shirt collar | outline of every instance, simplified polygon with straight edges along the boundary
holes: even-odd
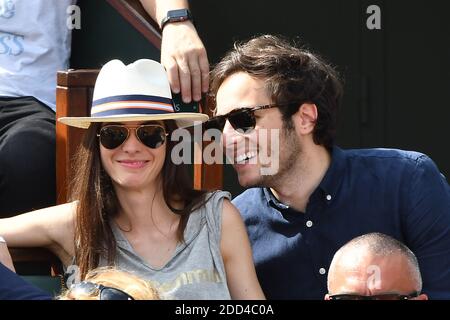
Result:
[[[312,196],[317,193],[317,189],[320,189],[324,195],[327,202],[331,203],[335,197],[337,193],[342,180],[343,174],[345,167],[346,159],[344,151],[337,146],[333,146],[331,154],[331,163],[318,187]],[[264,195],[269,205],[281,211],[284,210],[289,209],[288,205],[284,204],[277,199],[270,190],[269,188],[263,188]]]
[[[278,210],[281,211],[289,209],[289,206],[279,201],[273,194],[269,188],[263,188],[264,195],[269,205]]]
[[[336,146],[333,146],[331,154],[331,162],[329,167],[318,188],[322,189],[327,196],[330,195],[332,200],[336,195],[341,184],[341,181],[344,175],[345,166],[346,162],[346,156],[343,150]]]

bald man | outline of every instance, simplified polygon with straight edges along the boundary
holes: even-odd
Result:
[[[338,250],[334,256],[330,266],[328,277],[328,292],[325,296],[325,300],[428,300],[427,295],[421,294],[422,286],[422,280],[417,260],[412,251],[403,244],[392,237],[379,233],[370,233],[353,239]]]

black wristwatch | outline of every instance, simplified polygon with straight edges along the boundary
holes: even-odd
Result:
[[[167,16],[161,21],[161,30],[163,30],[164,26],[169,23],[186,21],[189,20],[193,21],[192,15],[188,9],[179,9],[175,10],[170,10],[167,12]]]

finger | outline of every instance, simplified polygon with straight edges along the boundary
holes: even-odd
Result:
[[[191,76],[188,64],[183,60],[177,60],[178,64],[178,67],[180,83],[182,99],[184,103],[188,103],[191,102]]]
[[[176,62],[172,57],[165,59],[162,63],[166,70],[168,77],[168,78],[172,92],[177,93],[181,92],[180,91],[180,83],[178,66]]]
[[[189,66],[191,78],[192,96],[194,101],[200,101],[201,99],[201,93],[202,85],[201,72],[199,64],[199,61],[196,55],[193,55],[189,60]]]
[[[207,51],[203,50],[202,51],[199,56],[199,63],[201,74],[201,82],[202,92],[205,93],[208,91],[209,85],[209,64],[206,52]]]

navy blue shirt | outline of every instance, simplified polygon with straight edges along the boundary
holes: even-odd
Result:
[[[51,300],[52,298],[49,294],[35,287],[21,278],[20,276],[10,270],[0,262],[0,300]]]
[[[268,299],[323,299],[327,291],[327,272],[334,254],[342,245],[357,236],[372,232],[380,232],[391,236],[406,244],[417,255],[423,279],[423,291],[432,299],[450,299],[450,188],[445,178],[430,158],[420,153],[389,149],[343,150],[334,146],[330,166],[320,184],[311,196],[304,213],[292,209],[278,201],[267,188],[251,188],[232,201],[240,211],[246,224],[252,246],[255,265],[260,284]]]

